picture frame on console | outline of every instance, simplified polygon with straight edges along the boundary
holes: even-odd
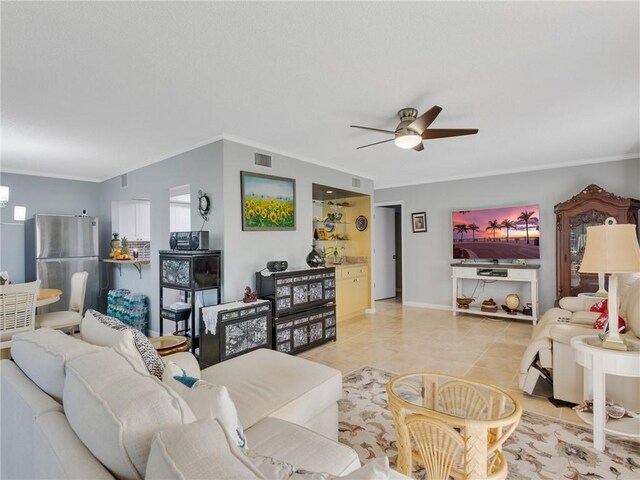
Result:
[[[418,212],[416,213],[412,213],[412,225],[413,233],[422,233],[427,232],[426,212]]]
[[[296,183],[295,179],[274,176],[250,172],[241,171],[242,231],[279,231],[296,230],[296,216],[295,201]]]

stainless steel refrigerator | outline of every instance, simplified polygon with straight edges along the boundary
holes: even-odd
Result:
[[[25,273],[26,281],[41,280],[41,288],[56,288],[64,291],[60,301],[40,309],[41,313],[68,310],[71,285],[71,277],[75,272],[88,271],[88,278],[83,312],[88,308],[98,308],[99,294],[99,272],[98,221],[97,217],[64,215],[36,215],[25,223]]]

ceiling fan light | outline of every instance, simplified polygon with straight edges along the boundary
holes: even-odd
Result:
[[[410,134],[400,135],[395,138],[394,143],[399,147],[405,149],[410,149],[415,147],[422,142],[422,137],[419,135],[414,133]]]

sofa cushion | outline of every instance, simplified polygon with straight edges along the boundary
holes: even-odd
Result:
[[[260,479],[264,478],[250,463],[230,438],[226,434],[224,429],[217,419],[198,420],[190,424],[168,428],[158,432],[154,436],[146,470],[146,480],[184,479],[222,480],[231,479]]]
[[[240,448],[245,448],[247,444],[236,408],[225,386],[215,385],[188,375],[186,371],[172,362],[166,365],[162,381],[180,395],[187,403],[198,420],[218,418],[230,437],[234,439]]]
[[[81,324],[81,333],[83,340],[93,344],[110,347],[127,359],[136,370],[153,375],[161,379],[164,368],[164,364],[161,358],[146,336],[134,328],[114,318],[90,309],[86,313]]]
[[[299,424],[303,424],[342,398],[342,377],[340,371],[321,364],[272,350],[259,349],[249,353],[226,361],[201,371],[201,378],[211,383],[226,386],[237,408],[239,417],[245,430],[267,416],[272,416]]]
[[[277,458],[259,455],[252,451],[244,449],[243,452],[258,470],[267,478],[271,480],[335,480],[339,478],[347,480],[388,480],[390,473],[388,457],[380,457],[373,460],[365,466],[357,469],[345,475],[337,476],[327,472],[315,472],[307,470],[283,461]]]
[[[53,411],[39,416],[35,421],[33,438],[34,456],[33,469],[33,478],[42,479],[89,479],[94,480],[114,478],[109,472],[87,448],[80,440],[70,426],[67,419],[63,413],[58,411]],[[15,478],[7,476],[6,478]]]
[[[67,373],[64,386],[63,403],[65,413],[71,426],[81,440],[93,454],[118,478],[132,479],[143,478],[153,435],[161,429],[195,421],[194,415],[180,396],[153,376],[136,371],[123,357],[112,350],[108,350],[79,357],[67,363]]]
[[[251,451],[264,456],[276,458],[300,468],[314,472],[327,472],[334,475],[345,475],[359,468],[360,462],[356,452],[348,446],[333,441],[306,428],[277,418],[268,417],[263,419],[246,431]]]
[[[15,335],[12,339],[11,354],[14,361],[29,378],[45,392],[59,402],[62,401],[65,373],[65,363],[77,357],[102,350],[102,348],[82,341],[57,330],[46,328],[41,328],[36,330]]]
[[[42,415],[52,411],[62,412],[62,406],[33,383],[13,361],[7,360],[0,360],[0,446],[0,479],[20,479],[37,478],[34,471],[34,458],[35,454],[33,440],[36,428],[35,419]]]

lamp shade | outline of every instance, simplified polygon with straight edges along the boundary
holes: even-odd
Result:
[[[611,273],[640,272],[640,247],[638,243],[635,224],[606,224],[598,226],[587,227],[587,235],[585,251],[579,271],[583,273]]]

